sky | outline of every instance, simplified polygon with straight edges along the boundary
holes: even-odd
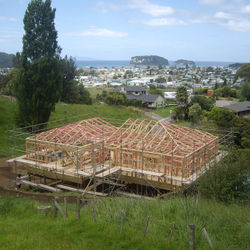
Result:
[[[198,61],[250,62],[250,0],[122,0],[52,0],[52,7],[56,9],[55,25],[58,32],[58,42],[62,50],[62,56],[67,55],[80,59],[117,60],[130,60],[131,56],[146,55],[159,55],[171,60],[184,59]],[[15,53],[22,50],[23,19],[29,0],[0,0],[0,52]]]

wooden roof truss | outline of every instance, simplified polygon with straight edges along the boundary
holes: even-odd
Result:
[[[158,121],[136,120],[128,119],[125,123],[110,136],[106,141],[114,146],[119,147],[122,143],[122,148],[142,150],[154,153],[155,152],[165,154],[174,154],[184,156],[186,156],[216,139],[216,137],[210,134],[199,131],[195,129],[191,129],[172,124],[162,121]]]

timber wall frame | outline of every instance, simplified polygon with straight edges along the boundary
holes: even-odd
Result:
[[[218,155],[218,138],[206,132],[179,126],[165,122],[159,121],[136,120],[128,119],[121,127],[116,127],[100,118],[91,118],[37,134],[33,136],[26,138],[26,155],[18,161],[29,165],[29,171],[43,173],[44,176],[51,176],[51,172],[56,173],[59,179],[72,179],[72,182],[80,183],[94,175],[105,178],[115,174],[121,180],[133,183],[146,185],[168,190],[172,188],[189,184],[197,178],[202,170],[207,167],[207,164]],[[75,180],[79,177],[79,182]]]

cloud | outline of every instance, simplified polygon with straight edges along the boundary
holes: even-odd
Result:
[[[231,14],[220,11],[221,12],[216,12],[214,15],[215,18],[222,19],[228,19],[232,18],[232,15]]]
[[[106,29],[98,28],[97,29],[93,29],[87,30],[82,33],[83,36],[93,36],[110,37],[124,37],[128,35],[128,34],[124,32],[120,32]]]
[[[221,5],[225,3],[225,0],[200,0],[200,3],[204,5],[217,6]]]
[[[226,28],[234,31],[249,32],[250,30],[250,20],[244,19],[233,19],[231,20],[226,20],[228,21],[221,23],[217,23],[220,25],[226,27]]]
[[[144,24],[152,26],[168,26],[183,25],[188,24],[184,21],[179,19],[173,18],[153,18],[155,19],[147,20],[143,21]]]
[[[10,17],[0,16],[0,21],[9,22],[18,22],[18,19],[13,17]]]
[[[89,36],[106,37],[118,37],[116,38],[124,37],[128,36],[128,34],[124,32],[115,31],[107,29],[101,28],[91,28],[91,29],[83,31],[84,32],[72,33],[64,33],[64,35],[71,36]]]
[[[246,19],[246,18],[236,14],[232,14],[223,12],[216,12],[214,15],[215,20],[211,19],[211,23],[212,22],[219,25],[224,27],[230,30],[237,31],[246,32],[250,31],[250,20]]]
[[[142,12],[148,14],[152,16],[162,16],[171,15],[175,13],[175,11],[172,7],[168,6],[165,6],[151,3],[147,0],[133,0],[129,3],[128,7],[134,9],[138,9]]]
[[[170,7],[171,6],[160,5],[152,3],[148,0],[127,0],[125,4],[116,4],[104,2],[98,2],[97,4],[97,8],[101,10],[101,11],[105,13],[109,11],[119,11],[125,9],[136,9],[146,14],[157,17],[161,16],[165,16],[174,14],[175,12],[174,8]]]
[[[126,8],[125,6],[111,3],[98,2],[97,4],[97,8],[103,12],[103,13],[107,13],[109,11],[118,11],[123,9]]]
[[[202,16],[202,17],[190,20],[189,19],[190,23],[205,24],[212,24],[223,27],[229,30],[241,32],[249,32],[250,30],[250,20],[244,17],[237,14],[223,12],[219,11],[212,15]]]
[[[241,10],[243,13],[250,13],[250,3],[249,5],[243,6]]]

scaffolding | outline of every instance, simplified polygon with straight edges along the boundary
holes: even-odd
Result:
[[[20,129],[8,130],[8,135],[12,134],[12,148],[14,158],[8,161],[15,164],[22,164],[26,169],[28,175],[42,178],[45,184],[50,180],[58,187],[71,192],[75,187],[83,193],[91,193],[105,196],[114,192],[127,191],[144,194],[152,196],[170,191],[184,190],[210,167],[211,162],[221,159],[223,155],[219,148],[219,140],[231,137],[227,135],[218,137],[205,131],[183,127],[163,121],[143,120],[138,120],[129,119],[123,122],[116,120],[94,117],[61,126],[53,127],[50,123],[44,131],[32,129],[30,133]],[[18,139],[22,140],[25,143],[18,143]],[[22,156],[21,152],[26,152]]]

